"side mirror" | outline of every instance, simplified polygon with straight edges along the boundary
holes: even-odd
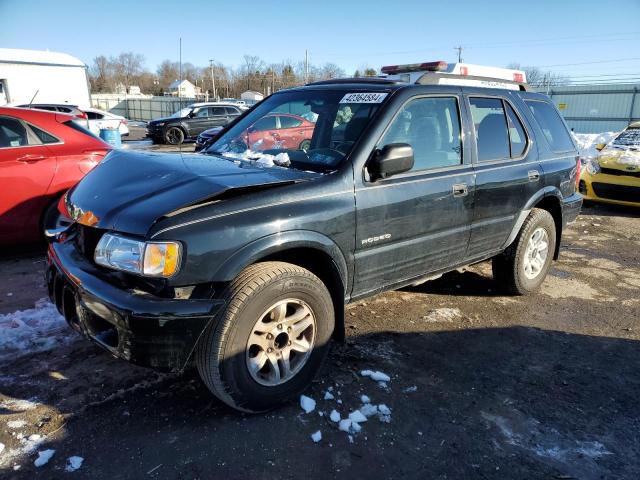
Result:
[[[403,143],[386,144],[381,150],[376,150],[372,159],[368,166],[368,170],[373,180],[387,178],[393,175],[406,172],[412,169],[414,165],[414,153],[412,148],[409,144]]]
[[[196,114],[193,110],[191,111],[187,114],[187,118],[191,118],[195,117]]]
[[[606,144],[604,143],[598,143],[595,147],[595,148],[597,151],[601,151],[605,148]]]

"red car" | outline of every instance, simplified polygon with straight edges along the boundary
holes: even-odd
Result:
[[[0,175],[1,183],[0,206],[0,245],[38,241],[41,236],[42,228],[54,227],[58,219],[57,204],[64,192],[74,185],[113,148],[73,121],[74,117],[70,115],[32,109],[0,107]]]
[[[270,149],[297,149],[308,150],[315,125],[315,124],[299,116],[291,114],[282,114],[279,113],[267,115],[257,121],[242,134],[242,140],[245,142],[249,149],[259,151]]]

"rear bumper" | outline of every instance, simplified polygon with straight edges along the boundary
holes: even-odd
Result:
[[[565,198],[562,204],[562,216],[563,226],[564,226],[575,221],[579,214],[580,213],[583,201],[581,193],[576,192],[569,197]]]
[[[49,295],[69,325],[114,355],[135,364],[167,371],[180,371],[185,367],[201,334],[224,304],[221,300],[168,299],[117,287],[102,278],[98,269],[78,253],[71,240],[50,243],[48,251],[46,278]]]

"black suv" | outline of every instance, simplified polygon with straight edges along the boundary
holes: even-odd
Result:
[[[114,150],[66,196],[66,211],[76,221],[64,231],[50,231],[47,276],[50,296],[70,325],[113,354],[136,364],[179,372],[194,362],[204,382],[221,400],[243,411],[265,411],[300,393],[310,383],[326,355],[331,338],[343,338],[345,304],[387,290],[419,283],[453,269],[491,259],[494,275],[508,293],[527,294],[539,288],[559,250],[563,228],[578,215],[582,200],[576,189],[578,154],[565,124],[547,96],[529,91],[448,85],[410,84],[380,79],[351,79],[322,82],[273,94],[230,125],[200,154],[167,154]],[[246,144],[246,130],[258,120],[275,112],[299,115],[315,125],[308,148],[286,147],[280,137],[265,135]]]
[[[238,105],[215,103],[195,103],[178,111],[169,117],[149,121],[146,130],[146,137],[151,138],[154,143],[165,143],[177,146],[187,140],[195,140],[199,134],[212,127],[225,126],[244,112]]]

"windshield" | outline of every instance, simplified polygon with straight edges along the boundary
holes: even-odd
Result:
[[[309,90],[281,92],[273,95],[264,101],[208,147],[204,153],[221,155],[229,158],[247,160],[270,165],[290,166],[294,168],[318,171],[330,171],[335,169],[352,148],[387,96],[384,92],[356,92],[316,90]]]
[[[640,150],[640,128],[629,128],[624,131],[610,144],[614,147],[626,149]]]
[[[191,112],[192,108],[193,107],[188,107],[180,110],[171,115],[169,118],[181,118],[185,117]]]

